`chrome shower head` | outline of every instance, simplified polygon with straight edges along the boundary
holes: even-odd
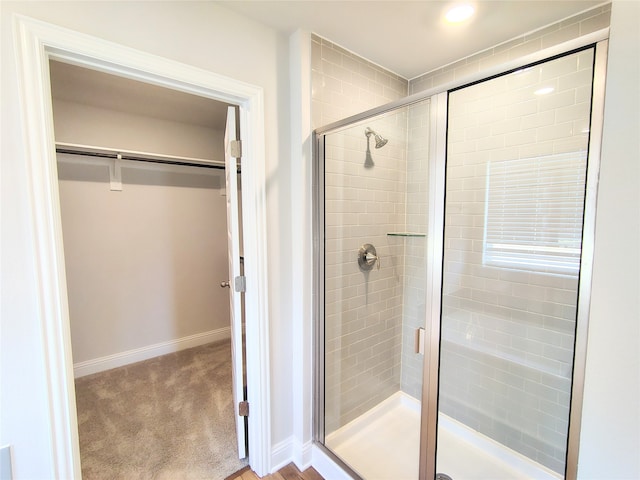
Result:
[[[365,134],[368,139],[371,135],[374,135],[375,141],[375,148],[378,149],[384,146],[388,141],[388,140],[383,137],[375,132],[375,131],[368,127],[365,130]]]

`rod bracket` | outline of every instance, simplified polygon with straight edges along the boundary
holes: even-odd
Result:
[[[122,156],[119,152],[116,158],[109,164],[110,186],[110,191],[122,191],[122,176],[121,172]]]

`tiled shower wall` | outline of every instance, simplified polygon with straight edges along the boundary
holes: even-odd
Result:
[[[404,228],[405,211],[406,115],[392,115],[327,137],[325,179],[326,262],[325,281],[325,428],[327,434],[347,423],[400,389],[400,354],[402,302],[402,266],[403,246],[388,242],[386,233]],[[407,93],[407,81],[317,36],[312,36],[312,115],[314,128],[404,97]],[[358,248],[366,242],[376,246],[382,265],[368,272],[361,272],[357,263]],[[368,125],[389,140],[383,148],[375,149],[371,138],[370,147],[374,167],[365,167],[367,140],[363,132]]]
[[[538,267],[501,267],[489,264],[483,259],[487,190],[491,163],[516,160],[520,163],[540,157],[569,153],[580,159],[585,158],[588,140],[593,53],[591,49],[453,92],[450,97],[447,169],[446,215],[439,409],[443,412],[490,437],[558,472],[564,471],[572,369],[578,279],[576,274],[545,273]],[[551,94],[535,95],[536,90],[550,86],[555,89]]]
[[[312,73],[312,128],[317,128],[353,115],[399,99],[405,97],[408,91],[408,81],[403,78],[352,53],[316,35],[312,35],[311,63]]]
[[[364,133],[365,125],[360,125],[343,132],[328,135],[326,140],[325,169],[326,201],[325,206],[325,416],[327,433],[347,423],[400,389],[400,352],[402,313],[403,246],[388,242],[387,232],[404,230],[405,210],[406,116],[393,116],[367,124],[390,140],[382,149],[370,149],[375,166],[365,167],[366,139]],[[357,252],[364,243],[370,243],[376,247],[381,263],[368,271],[361,271],[357,261]]]

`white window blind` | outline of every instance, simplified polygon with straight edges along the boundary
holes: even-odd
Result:
[[[487,168],[487,182],[483,260],[485,264],[506,267],[537,270],[552,273],[577,274],[579,267],[581,247],[586,171],[586,151],[563,154],[489,162]]]

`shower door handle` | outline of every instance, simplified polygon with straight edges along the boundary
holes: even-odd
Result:
[[[223,288],[230,288],[230,282],[228,281],[223,281],[220,283],[220,287]]]

